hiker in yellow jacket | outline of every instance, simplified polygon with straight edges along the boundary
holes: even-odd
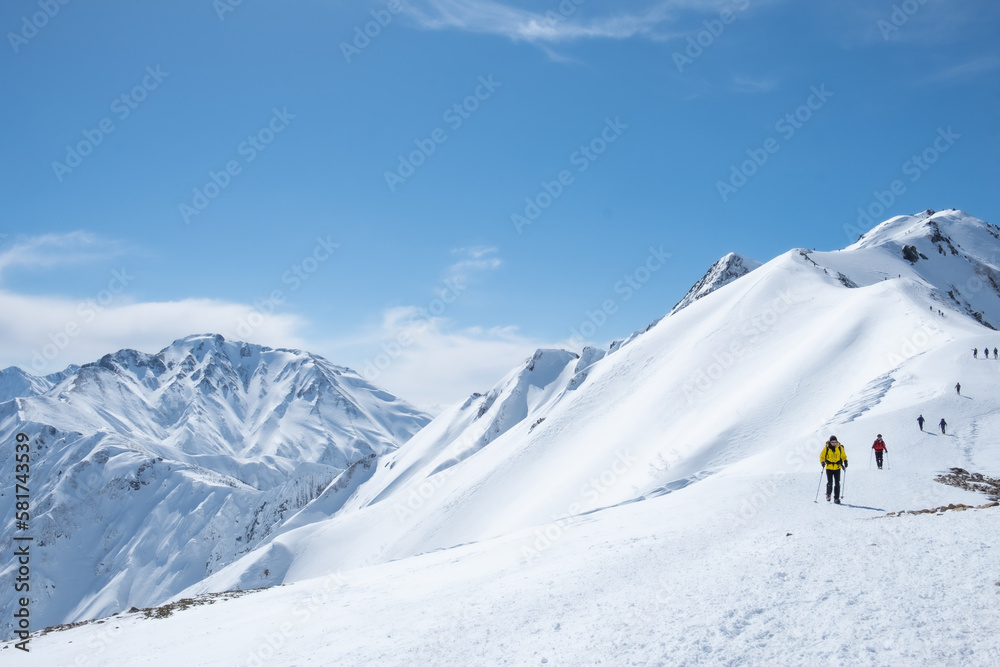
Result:
[[[839,443],[836,436],[831,436],[822,449],[820,456],[820,463],[826,471],[827,479],[826,498],[829,502],[831,498],[831,489],[833,492],[833,499],[836,504],[840,504],[841,470],[848,468],[848,461],[843,445]]]

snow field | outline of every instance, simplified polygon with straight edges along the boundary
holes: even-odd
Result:
[[[992,665],[998,655],[994,629],[1000,618],[1000,573],[992,536],[1000,526],[1000,509],[886,518],[861,506],[811,503],[814,476],[802,474],[776,477],[716,477],[668,496],[588,515],[529,565],[521,555],[525,534],[327,576],[179,612],[166,619],[109,619],[123,630],[103,652],[94,646],[100,626],[86,626],[36,639],[26,664],[167,664],[178,660],[198,665],[309,664],[483,664],[496,665],[661,664],[665,665],[732,664]],[[774,483],[774,499],[757,509],[751,523],[735,524],[733,515],[718,511],[719,498],[752,496],[756,485]],[[970,493],[944,487],[951,501],[969,500]],[[870,505],[889,504],[869,487],[864,486]]]

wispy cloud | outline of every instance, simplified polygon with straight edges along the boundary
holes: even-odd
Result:
[[[869,0],[828,0],[822,7],[827,13],[827,23],[839,33],[839,37],[847,45],[895,44],[900,45],[927,44],[947,44],[966,40],[970,30],[983,22],[983,17],[995,12],[996,0],[969,0],[959,3],[948,0],[922,0],[918,3],[884,2],[873,3]]]
[[[930,83],[953,82],[958,82],[982,75],[1000,69],[1000,56],[985,56],[940,69],[927,77],[926,82]]]
[[[127,251],[123,243],[104,239],[83,231],[77,231],[61,234],[49,234],[27,237],[6,238],[7,242],[0,251],[0,276],[10,268],[23,267],[47,268],[105,260],[120,256]]]
[[[461,256],[460,260],[448,267],[447,274],[449,280],[465,283],[477,273],[494,270],[502,266],[502,260],[496,256],[498,249],[494,247],[476,246],[476,247],[452,249],[452,253]]]
[[[444,285],[425,303],[384,308],[379,321],[371,323],[344,337],[317,342],[315,350],[340,363],[353,368],[371,381],[431,412],[435,413],[477,391],[485,391],[540,347],[558,346],[556,342],[533,339],[511,326],[482,327],[457,325],[453,310],[459,308],[472,290],[470,282],[503,266],[497,249],[491,245],[453,248],[457,260],[444,268]]]
[[[413,0],[405,5],[410,15],[425,29],[438,30],[448,29],[499,35],[515,40],[540,44],[566,42],[582,39],[624,39],[640,36],[662,39],[661,29],[683,11],[692,10],[708,12],[733,3],[731,0],[665,0],[635,11],[618,11],[604,15],[594,15],[592,6],[570,0],[563,2],[552,1],[542,10],[531,10],[514,7],[494,0]]]
[[[769,92],[776,89],[779,85],[777,79],[767,77],[759,78],[733,76],[732,88],[735,92],[744,93],[760,93]]]

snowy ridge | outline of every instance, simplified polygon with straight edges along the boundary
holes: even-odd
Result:
[[[1000,228],[953,209],[949,211],[936,212],[929,210],[914,216],[898,216],[879,225],[861,237],[848,251],[861,251],[871,248],[896,249],[911,266],[913,273],[937,288],[938,298],[943,302],[975,318],[989,328],[996,329],[1000,326]]]
[[[46,392],[65,378],[78,370],[78,366],[72,365],[64,371],[44,376],[35,376],[16,367],[11,367],[0,371],[0,404],[16,398],[35,396]]]
[[[45,389],[50,380],[33,379],[38,394],[0,403],[0,436],[10,443],[18,431],[30,435],[33,449],[32,529],[42,554],[32,590],[36,622],[53,625],[159,603],[247,552],[301,508],[398,447],[430,419],[410,405],[370,385],[357,374],[312,355],[224,340],[220,335],[186,337],[154,355],[125,349],[67,373]],[[14,532],[14,512],[7,511],[2,535],[6,542]],[[0,508],[12,509],[13,493],[0,493]],[[17,564],[6,559],[2,571],[6,577]]]
[[[706,273],[673,308],[670,312],[672,315],[696,301],[739,278],[760,267],[761,263],[731,252],[716,262]]]
[[[582,384],[570,353],[542,352],[547,383],[516,392],[527,367],[513,372],[491,392],[445,411],[354,495],[334,518],[275,537],[276,554],[297,553],[295,559],[275,563],[256,557],[235,563],[189,591],[198,592],[248,586],[262,569],[282,572],[281,582],[317,576],[332,566],[354,567],[494,538],[554,520],[684,489],[772,449],[774,443],[818,439],[826,425],[856,423],[895,392],[906,391],[901,372],[911,358],[983,331],[982,325],[952,305],[941,315],[941,289],[920,276],[892,243],[884,243],[827,253],[792,250],[696,301],[587,365]],[[510,399],[533,394],[539,398],[535,410]],[[976,275],[976,265],[966,260],[954,277]]]
[[[720,289],[760,267],[761,263],[731,252],[714,263],[699,281],[694,284],[685,295],[664,317],[673,315],[700,299]],[[609,352],[614,352],[627,345],[643,334],[659,324],[663,320],[662,316],[651,322],[644,328],[636,331],[624,339],[613,341],[610,346]]]
[[[971,348],[1000,346],[1000,335],[984,324],[1000,314],[986,271],[1000,247],[992,226],[958,211],[892,219],[843,251],[790,251],[665,317],[611,352],[540,350],[488,392],[448,408],[402,447],[327,489],[251,551],[177,596],[280,583],[288,585],[176,614],[155,624],[133,614],[114,619],[125,630],[112,649],[84,655],[107,664],[125,664],[141,650],[170,650],[171,657],[192,664],[304,663],[409,665],[419,663],[474,664],[1000,664],[995,536],[1000,528],[1000,510],[981,494],[933,481],[952,467],[1000,477],[1000,400],[996,391],[1000,360],[972,357]],[[102,630],[95,625],[37,638],[26,664],[71,664]],[[840,507],[824,502],[818,456],[822,443],[835,432],[851,460]],[[885,471],[872,466],[870,442],[881,432],[889,446]],[[837,632],[817,631],[817,619],[833,619]],[[947,435],[933,426],[944,416]],[[833,552],[837,567],[823,567]]]

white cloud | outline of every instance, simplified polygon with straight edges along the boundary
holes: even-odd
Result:
[[[365,336],[328,343],[330,358],[353,368],[374,383],[434,414],[477,391],[482,392],[488,390],[513,368],[529,357],[537,348],[556,346],[521,335],[515,327],[482,328],[478,327],[458,328],[446,317],[428,316],[428,310],[415,307],[386,309],[379,327]]]
[[[0,347],[3,351],[2,366],[17,365],[32,373],[41,375],[59,371],[69,365],[92,362],[106,354],[124,348],[132,348],[151,353],[158,351],[175,340],[196,333],[220,333],[226,337],[275,346],[307,348],[307,342],[297,335],[305,323],[297,316],[282,314],[263,315],[252,306],[212,299],[190,299],[166,302],[127,303],[123,295],[104,290],[87,299],[75,300],[59,297],[24,296],[0,290]]]
[[[35,374],[47,374],[59,371],[71,364],[89,363],[123,347],[154,353],[178,339],[196,333],[219,333],[226,337],[275,346],[306,347],[308,343],[296,333],[305,327],[305,321],[297,316],[270,311],[265,313],[254,306],[214,299],[188,299],[160,302],[137,302],[129,295],[134,278],[125,268],[110,271],[102,288],[85,298],[76,298],[54,295],[26,295],[0,288],[0,367],[15,365]],[[41,269],[104,261],[125,254],[126,244],[78,231],[69,233],[12,238],[0,251],[0,277],[6,270],[26,266]]]
[[[986,74],[1000,68],[1000,57],[994,56],[986,56],[960,63],[940,70],[931,74],[925,81],[933,83],[962,81]]]
[[[502,260],[496,255],[498,251],[496,247],[476,246],[476,247],[452,249],[452,253],[463,256],[463,258],[451,265],[447,271],[448,280],[462,284],[467,283],[476,273],[498,269],[502,264]]]
[[[111,271],[103,289],[85,298],[45,295],[27,295],[0,288],[0,368],[15,364],[39,376],[59,371],[70,365],[90,363],[109,353],[128,347],[153,354],[177,339],[200,333],[218,333],[228,338],[277,347],[289,347],[321,353],[334,363],[349,366],[371,377],[373,382],[433,413],[475,391],[487,390],[538,348],[555,346],[523,336],[514,327],[458,328],[447,314],[453,303],[462,298],[470,280],[503,265],[495,247],[477,246],[453,249],[458,260],[445,267],[445,283],[426,304],[385,309],[379,323],[348,338],[326,342],[302,334],[312,325],[305,318],[251,305],[216,299],[185,299],[173,301],[136,302],[129,294],[133,277],[124,269]],[[122,245],[81,233],[23,238],[0,252],[0,271],[29,262],[51,268],[69,262],[99,261],[118,254]]]
[[[480,274],[498,269],[502,264],[497,248],[489,246],[472,246],[452,249],[459,259],[446,268],[443,285],[426,304],[402,306],[385,309],[378,324],[350,337],[318,344],[317,349],[331,359],[355,369],[371,381],[425,410],[435,413],[477,391],[486,391],[538,348],[553,345],[521,335],[515,327],[457,327],[449,315],[452,305],[463,298],[471,280]]]
[[[537,43],[553,43],[592,38],[623,39],[639,36],[662,38],[660,31],[664,23],[676,18],[681,11],[688,10],[711,12],[732,4],[732,0],[665,0],[634,12],[616,11],[609,15],[584,17],[593,13],[593,6],[568,0],[564,2],[553,1],[544,5],[544,10],[526,10],[492,0],[412,0],[406,4],[408,12],[423,28],[435,30],[451,29],[505,36],[513,40]]]
[[[49,234],[31,237],[10,238],[5,234],[3,240],[10,244],[0,254],[0,277],[8,269],[20,266],[44,268],[109,259],[124,254],[126,250],[122,243],[101,239],[94,235],[81,231],[59,234]]]

